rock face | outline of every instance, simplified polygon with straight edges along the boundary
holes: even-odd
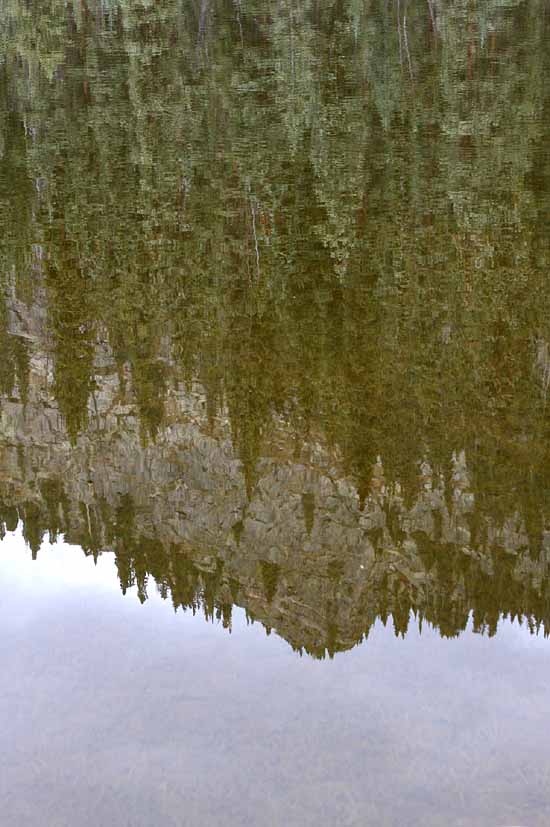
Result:
[[[68,542],[81,545],[87,553],[115,552],[123,590],[135,581],[144,600],[149,577],[178,605],[198,607],[230,624],[231,605],[237,604],[295,646],[319,656],[352,646],[365,636],[376,618],[392,615],[396,633],[405,633],[412,613],[439,627],[443,635],[455,635],[464,629],[472,611],[476,629],[494,632],[501,614],[526,615],[534,625],[546,622],[550,609],[549,569],[550,531],[543,535],[542,549],[534,560],[522,519],[516,514],[503,521],[477,520],[465,453],[457,451],[452,460],[452,472],[446,481],[434,474],[428,462],[419,463],[419,493],[408,503],[398,483],[386,483],[382,457],[374,467],[369,491],[361,495],[341,467],[337,452],[312,439],[298,460],[292,455],[292,436],[283,418],[276,421],[250,479],[234,446],[228,415],[208,416],[205,394],[198,383],[183,383],[166,357],[167,369],[174,372],[166,400],[164,421],[154,440],[144,434],[132,393],[131,377],[114,360],[106,342],[96,342],[93,392],[90,398],[87,427],[71,442],[52,391],[54,380],[45,316],[40,301],[28,307],[12,299],[8,303],[9,334],[26,343],[29,371],[24,395],[17,384],[0,401],[0,494],[4,527],[22,519],[27,540],[36,555],[45,532],[64,534]]]

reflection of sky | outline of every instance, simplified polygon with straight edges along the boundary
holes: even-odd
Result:
[[[161,824],[291,825],[344,824],[461,826],[524,824],[533,827],[550,824],[550,750],[548,740],[550,641],[534,638],[516,624],[502,623],[496,639],[469,634],[448,642],[432,630],[412,631],[404,641],[378,623],[364,645],[324,663],[300,657],[274,635],[268,638],[260,626],[247,627],[242,612],[236,612],[233,633],[173,609],[150,589],[152,599],[141,607],[134,590],[122,598],[112,555],[103,555],[96,566],[77,547],[44,544],[35,563],[17,532],[0,544],[0,716],[3,745],[0,755],[1,824],[8,827],[109,824],[137,827]]]
[[[5,580],[29,593],[43,595],[72,588],[120,590],[116,580],[116,573],[111,555],[101,555],[96,566],[92,557],[86,557],[77,546],[72,546],[61,541],[52,545],[45,539],[38,554],[37,560],[33,561],[29,550],[25,548],[22,532],[20,528],[17,531],[6,535],[0,547],[0,582]]]

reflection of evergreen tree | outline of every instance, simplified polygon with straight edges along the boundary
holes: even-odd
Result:
[[[277,591],[277,588],[280,576],[280,567],[276,564],[270,561],[264,560],[260,560],[260,567],[261,577],[264,589],[265,596],[268,603],[272,603]]]
[[[30,501],[23,504],[21,508],[21,513],[23,525],[23,537],[31,550],[33,560],[35,560],[40,549],[45,532],[46,526],[39,503]]]
[[[50,543],[55,543],[63,529],[63,511],[66,511],[67,499],[62,482],[56,479],[47,479],[42,482],[40,489],[43,502],[47,512],[47,528],[49,532],[49,539]]]

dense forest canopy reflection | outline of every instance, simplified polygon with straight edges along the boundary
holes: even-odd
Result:
[[[5,528],[21,521],[34,554],[46,533],[62,533],[93,555],[114,548],[122,587],[137,583],[143,600],[151,577],[177,606],[201,607],[228,622],[235,602],[297,646],[319,655],[355,644],[379,615],[404,634],[412,611],[450,636],[462,631],[472,611],[475,629],[494,633],[502,613],[550,628],[550,411],[547,400],[550,383],[550,86],[550,14],[545,0],[428,0],[424,3],[342,0],[258,3],[253,0],[62,0],[40,3],[4,0],[0,12],[0,494]]]

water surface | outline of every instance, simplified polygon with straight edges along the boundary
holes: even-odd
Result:
[[[545,744],[550,616],[550,287],[550,18],[545,0],[461,0],[269,3],[192,0],[27,3],[7,0],[0,11],[0,506],[4,741],[0,793],[10,825],[195,823],[224,820],[229,824],[546,825],[550,803],[550,752]]]
[[[1,704],[4,740],[11,748],[1,756],[0,791],[6,824],[88,825],[106,823],[139,825],[216,823],[278,825],[283,819],[295,825],[340,824],[478,825],[516,823],[543,825],[548,819],[547,683],[550,657],[546,643],[515,623],[503,623],[497,640],[472,634],[446,642],[433,630],[411,631],[404,642],[377,621],[366,644],[330,662],[297,658],[283,640],[247,623],[242,610],[235,612],[231,634],[188,613],[175,615],[164,601],[153,596],[142,608],[134,591],[121,602],[113,559],[104,554],[96,567],[72,546],[48,546],[35,564],[23,551],[21,537],[10,535],[3,555],[2,654]]]

